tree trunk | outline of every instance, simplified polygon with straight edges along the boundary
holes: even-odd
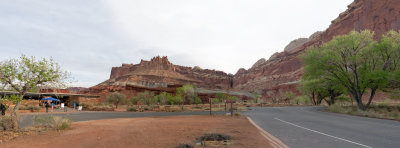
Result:
[[[366,110],[370,105],[371,103],[376,91],[376,88],[372,88],[371,91],[371,92],[368,102],[365,106]]]
[[[20,99],[19,100],[14,107],[13,110],[11,114],[11,116],[16,116],[19,109],[21,103],[22,103],[24,95],[20,95]]]
[[[14,130],[15,128],[15,130],[19,128],[17,113],[19,109],[19,107],[22,102],[24,95],[21,95],[19,100],[14,107],[12,112],[11,115],[13,127]]]
[[[363,103],[362,102],[362,95],[357,95],[357,93],[355,92],[351,92],[351,94],[353,98],[356,102],[359,109],[363,111],[367,110],[366,109]]]
[[[313,100],[311,100],[313,104],[313,105],[317,105],[317,103],[315,99],[315,94],[316,93],[312,92],[312,98],[311,99]]]
[[[363,111],[367,110],[366,109],[362,102],[363,101],[358,101],[356,100],[358,108]]]

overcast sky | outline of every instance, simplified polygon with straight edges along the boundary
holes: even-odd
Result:
[[[185,66],[199,66],[203,68],[220,70],[234,74],[240,68],[249,68],[260,58],[269,58],[273,53],[282,51],[289,42],[300,37],[307,37],[319,30],[325,30],[338,15],[345,10],[352,0],[33,0],[2,0],[0,4],[0,60],[18,57],[22,54],[39,57],[52,57],[61,65],[64,70],[71,72],[75,82],[71,85],[89,87],[104,81],[108,80],[112,66],[119,66],[123,63],[139,63],[141,59],[148,60],[155,55],[168,56],[172,63]]]

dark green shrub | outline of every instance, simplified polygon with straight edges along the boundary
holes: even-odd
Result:
[[[135,107],[129,107],[128,106],[127,111],[132,112],[136,112],[137,110],[137,108]]]
[[[222,141],[231,140],[232,138],[231,136],[223,134],[217,133],[208,133],[210,134],[206,134],[200,137],[199,140],[202,141]]]

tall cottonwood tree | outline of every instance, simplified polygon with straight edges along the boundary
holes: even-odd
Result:
[[[366,30],[361,32],[353,31],[346,35],[334,37],[331,41],[319,47],[309,49],[303,58],[306,74],[311,79],[319,79],[322,77],[332,82],[333,87],[341,87],[345,88],[345,92],[349,93],[357,103],[359,109],[366,110],[369,106],[377,90],[382,90],[391,87],[399,87],[393,83],[399,70],[400,37],[399,32],[391,31],[382,36],[382,40],[378,43],[374,40],[374,33],[370,31]],[[366,104],[363,103],[362,96],[370,90],[370,98]]]

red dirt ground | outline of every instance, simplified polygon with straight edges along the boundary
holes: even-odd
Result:
[[[47,147],[72,147],[76,148],[85,147],[130,147],[151,148],[174,147],[181,143],[185,143],[194,144],[194,140],[204,134],[213,132],[226,134],[233,137],[233,144],[226,147],[241,148],[255,148],[259,147],[266,148],[271,147],[270,142],[266,140],[254,126],[244,117],[210,116],[177,116],[173,117],[129,118],[89,121],[73,123],[73,129],[59,132],[57,131],[52,131],[41,134],[37,134],[26,136],[22,136],[8,142],[0,144],[0,147],[29,147],[31,148],[36,147],[40,148]]]

